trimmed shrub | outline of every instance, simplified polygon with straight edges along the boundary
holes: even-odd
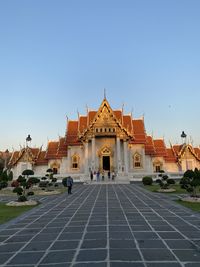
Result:
[[[155,182],[159,184],[161,183],[161,179],[156,179],[156,181]]]
[[[34,192],[31,191],[26,194],[29,196],[34,195]]]
[[[67,187],[67,181],[68,177],[66,177],[62,179],[62,183],[64,187]]]
[[[18,202],[23,202],[27,201],[27,200],[26,196],[22,195],[20,197],[19,195]]]
[[[175,180],[171,178],[169,178],[168,180],[167,178],[167,183],[170,184],[175,184]]]
[[[18,187],[19,186],[19,182],[17,180],[14,180],[13,182],[12,180],[11,187]]]
[[[152,185],[153,181],[152,177],[146,176],[144,177],[143,177],[142,181],[144,185]]]
[[[20,187],[16,187],[13,189],[13,193],[17,193],[17,195],[22,195],[23,191],[24,190]]]
[[[40,181],[39,186],[39,187],[44,188],[48,186],[49,182],[47,181]]]

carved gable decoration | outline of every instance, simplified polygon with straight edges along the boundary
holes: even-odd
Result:
[[[85,132],[81,135],[80,134],[80,138],[83,138],[87,136],[91,136],[95,133],[96,134],[102,134],[110,135],[117,134],[123,137],[132,137],[122,125],[121,123],[116,117],[107,100],[105,99],[104,99],[99,109],[91,122]]]

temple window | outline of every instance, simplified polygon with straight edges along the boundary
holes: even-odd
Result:
[[[79,159],[78,155],[73,155],[72,158],[72,168],[74,169],[78,169],[79,167]]]
[[[134,168],[141,168],[142,167],[141,156],[140,154],[136,152],[133,157],[133,164]]]

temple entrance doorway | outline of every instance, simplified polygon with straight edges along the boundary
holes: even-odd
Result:
[[[103,158],[103,170],[106,171],[110,171],[110,156],[103,156],[102,160]]]

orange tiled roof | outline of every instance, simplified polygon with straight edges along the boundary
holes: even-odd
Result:
[[[38,165],[47,165],[48,164],[48,160],[45,158],[46,154],[46,151],[40,151],[40,152],[37,159],[36,160],[35,164]]]
[[[67,148],[66,139],[64,137],[60,137],[62,138],[59,138],[59,142],[58,147],[57,155],[59,158],[64,157],[68,156],[67,155]]]
[[[166,154],[165,161],[167,162],[171,162],[176,163],[177,162],[177,158],[172,148],[166,148]]]
[[[120,110],[113,110],[113,112],[116,117],[119,121],[121,124],[122,122],[122,111]]]
[[[129,115],[123,115],[123,127],[125,127],[129,133],[133,133],[132,120],[131,116]]]
[[[155,149],[155,156],[162,157],[166,157],[167,155],[166,147],[164,141],[165,140],[159,139],[155,139],[157,140],[153,140]]]
[[[145,144],[146,142],[146,134],[145,130],[144,121],[141,119],[136,119],[132,120],[132,121],[134,136],[134,140],[130,143]]]
[[[154,155],[155,153],[155,149],[153,140],[151,136],[147,136],[146,139],[145,150],[145,154],[148,155]]]
[[[98,111],[89,111],[88,114],[88,124],[90,124],[93,120],[97,112]]]
[[[81,144],[78,138],[78,121],[69,121],[68,124],[66,136],[66,144],[69,145],[77,145]]]
[[[79,119],[79,129],[78,129],[80,133],[83,133],[86,128],[87,130],[87,116],[80,116]]]
[[[57,141],[50,141],[48,144],[48,145],[45,157],[47,159],[51,159],[58,158],[57,154],[58,150],[58,146],[59,142]]]

